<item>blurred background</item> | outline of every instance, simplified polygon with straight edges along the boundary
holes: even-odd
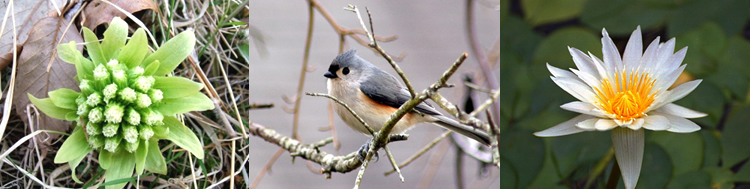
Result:
[[[678,82],[703,79],[702,83],[690,94],[675,103],[708,114],[707,118],[691,119],[702,127],[700,131],[687,134],[647,131],[643,164],[637,188],[750,188],[750,166],[745,166],[750,154],[750,109],[747,105],[750,70],[750,29],[748,25],[750,2],[746,0],[682,0],[676,1],[646,0],[624,1],[592,0],[501,0],[501,7],[501,122],[501,188],[605,188],[614,159],[608,152],[611,148],[610,132],[587,132],[559,137],[539,138],[531,134],[572,118],[578,114],[558,108],[562,104],[576,100],[552,82],[545,63],[564,69],[576,68],[566,47],[574,47],[601,57],[601,30],[605,27],[622,54],[630,34],[640,25],[642,30],[644,47],[658,36],[661,43],[676,37],[676,50],[689,46],[684,62],[688,66]],[[621,178],[618,188],[623,188]]]
[[[462,53],[467,52],[471,55],[449,81],[457,87],[441,89],[441,94],[455,104],[462,104],[465,90],[462,80],[463,76],[479,74],[477,60],[470,52],[465,20],[467,3],[463,1],[346,1],[337,0],[319,2],[339,26],[349,29],[362,29],[355,14],[342,8],[350,4],[358,6],[366,23],[365,6],[372,12],[375,34],[383,37],[398,36],[394,42],[378,42],[386,51],[394,56],[406,55],[399,64],[417,91],[421,91],[436,81],[442,74]],[[250,94],[250,104],[273,104],[273,108],[249,110],[249,120],[288,136],[292,134],[293,114],[289,113],[295,105],[284,100],[294,98],[300,78],[308,23],[308,6],[305,1],[256,1],[251,3],[249,23],[254,45],[250,45],[249,68]],[[458,188],[457,174],[461,175],[465,188],[500,188],[499,169],[495,168],[483,169],[478,161],[464,155],[457,156],[457,149],[451,145],[449,140],[443,140],[433,149],[402,170],[406,182],[402,184],[396,174],[384,176],[391,166],[382,150],[380,160],[369,166],[362,182],[362,188]],[[250,137],[249,144],[250,155],[247,179],[251,182],[261,173],[266,173],[257,183],[257,188],[352,188],[357,170],[346,174],[334,173],[331,180],[309,170],[304,159],[298,158],[293,162],[288,152],[281,153],[269,172],[261,172],[280,148],[257,137]],[[332,60],[339,52],[339,35],[316,9],[310,54],[303,92],[327,93],[326,80],[323,76]],[[299,130],[301,141],[307,143],[317,142],[333,135],[330,131],[320,131],[329,126],[328,99],[321,97],[302,96],[300,105]],[[481,0],[473,3],[476,34],[481,47],[486,51],[499,41],[500,20],[499,1]],[[405,160],[442,133],[444,129],[428,124],[422,124],[409,131],[410,137],[408,141],[393,143],[390,148],[399,163]],[[356,150],[370,138],[355,132],[347,127],[337,115],[333,115],[335,130],[341,147],[337,150],[331,144],[320,149],[333,154],[345,155]],[[388,63],[377,54],[347,37],[345,49],[357,49],[358,55],[391,74],[396,75]],[[457,157],[463,158],[460,168],[456,168]],[[497,77],[500,71],[496,65],[493,71]],[[486,95],[481,93],[481,100],[486,99]],[[360,35],[361,39],[368,40],[366,36]],[[313,165],[316,172],[320,166]]]

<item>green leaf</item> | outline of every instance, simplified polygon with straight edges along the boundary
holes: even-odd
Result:
[[[166,116],[164,119],[164,126],[168,128],[169,132],[166,139],[171,141],[181,148],[185,149],[200,159],[203,159],[204,153],[202,145],[194,133],[182,123],[173,116]]]
[[[139,139],[140,140],[138,148],[135,152],[136,171],[134,172],[138,175],[139,175],[143,172],[145,164],[147,159],[149,142]]]
[[[750,157],[750,140],[748,140],[748,136],[750,136],[750,127],[746,124],[750,123],[750,112],[750,106],[746,106],[730,117],[729,117],[724,126],[724,130],[721,136],[722,154],[722,167],[727,168],[732,167]]]
[[[688,65],[685,71],[686,71],[700,78],[715,72],[717,69],[719,59],[727,44],[727,38],[721,27],[712,22],[707,22],[695,28],[676,37],[676,50],[688,46],[689,48],[683,63]]]
[[[747,9],[750,5],[746,0],[726,0],[724,1],[682,1],[672,12],[672,14],[667,21],[667,35],[672,36],[679,35],[696,27],[705,22],[711,21],[716,23],[724,29],[726,35],[733,35],[739,33],[750,15],[750,13]]]
[[[244,62],[249,62],[249,44],[247,43],[243,43],[238,45],[238,51],[240,55],[246,61]]]
[[[695,171],[688,172],[677,176],[673,179],[670,182],[667,186],[668,189],[700,189],[711,188],[711,182],[709,174],[702,170],[693,170]]]
[[[77,110],[77,106],[75,101],[80,95],[81,94],[71,89],[65,88],[59,88],[59,89],[49,92],[48,94],[54,105],[58,107],[73,110]]]
[[[718,137],[714,133],[718,133],[718,131],[711,129],[701,129],[701,134],[703,138],[704,144],[704,150],[703,167],[718,166],[720,161],[720,157],[722,149]]]
[[[142,28],[138,28],[127,43],[122,49],[117,58],[120,63],[125,64],[128,68],[132,68],[137,66],[141,64],[146,55],[148,51],[148,46],[145,32]]]
[[[508,161],[514,167],[517,172],[518,178],[516,184],[517,188],[526,188],[536,176],[542,166],[545,156],[545,146],[541,138],[534,136],[532,132],[527,130],[512,128],[501,132],[500,143],[500,147],[501,157]]]
[[[708,172],[711,177],[711,183],[712,188],[717,189],[729,189],[734,188],[734,183],[732,180],[733,176],[733,172],[727,168],[711,167],[707,167],[703,169],[704,171]]]
[[[160,89],[163,93],[163,99],[174,98],[180,98],[199,91],[203,88],[203,85],[183,77],[166,77],[154,76],[155,82],[153,88]]]
[[[646,142],[644,152],[642,168],[640,178],[639,176],[638,186],[646,186],[656,188],[664,188],[667,184],[672,174],[673,167],[668,155],[662,148],[655,144],[650,142]]]
[[[565,20],[573,18],[580,14],[586,0],[525,0],[521,2],[521,8],[523,8],[523,12],[526,19],[532,26],[537,26],[541,25]]]
[[[157,60],[154,60],[154,61],[147,65],[144,70],[144,75],[152,75],[157,71],[160,66],[161,63]]]
[[[147,157],[145,163],[145,169],[152,172],[161,174],[165,174],[167,173],[167,169],[165,159],[162,154],[158,146],[158,144],[157,140],[153,139],[148,142],[148,148]]]
[[[663,148],[669,156],[673,165],[673,175],[678,175],[701,168],[704,152],[704,142],[700,132],[686,133],[676,133],[661,131],[656,131],[647,133],[647,141],[653,142]]]
[[[532,63],[536,65],[544,65],[546,63],[562,69],[576,68],[572,58],[567,47],[571,47],[576,48],[584,52],[590,51],[601,58],[601,44],[598,36],[588,30],[580,28],[568,27],[556,31],[543,41],[539,45],[535,51]],[[545,70],[543,76],[548,78],[550,74]],[[631,30],[635,28],[634,26]]]
[[[99,150],[99,163],[102,168],[106,170],[107,169],[110,167],[112,161],[112,155],[114,155],[110,152],[105,150],[101,150],[100,152]]]
[[[54,163],[67,163],[84,156],[93,150],[89,145],[85,137],[84,131],[81,127],[77,127],[69,137],[68,137],[60,148],[54,159]]]
[[[70,41],[69,43],[65,43],[58,46],[57,49],[58,56],[64,61],[68,63],[75,64],[79,64],[79,56],[81,53],[76,47],[76,42],[74,41]]]
[[[75,119],[67,119],[65,115],[71,112],[75,113],[76,111],[77,110],[72,110],[59,107],[54,104],[50,98],[40,99],[35,98],[32,94],[27,94],[28,97],[31,102],[40,110],[46,114],[46,115],[56,119],[71,121],[75,121]]]
[[[130,153],[125,150],[121,149],[113,155],[112,161],[109,168],[106,172],[105,179],[106,183],[104,184],[107,189],[119,189],[124,187],[128,183],[126,182],[115,184],[107,185],[107,183],[127,178],[132,177],[134,169],[135,163],[135,158],[133,153]]]
[[[154,132],[154,137],[158,139],[166,139],[169,132],[168,128],[157,126],[152,126],[152,128]]]
[[[127,23],[118,17],[114,17],[110,23],[108,28],[103,32],[104,37],[101,44],[102,52],[105,62],[116,58],[115,54],[116,55],[121,49],[125,44],[127,37],[128,32],[128,28]]]
[[[734,176],[733,180],[737,182],[750,182],[750,166],[746,165],[744,165]]]
[[[182,98],[174,98],[164,99],[158,104],[153,108],[166,116],[171,116],[192,111],[201,111],[214,109],[214,105],[212,101],[208,97],[202,93],[198,92],[193,92]]]
[[[85,45],[87,50],[88,54],[95,65],[106,63],[105,57],[102,51],[101,44],[97,41],[99,40],[95,34],[89,29],[84,27],[85,28],[82,28],[84,39],[86,43]]]
[[[672,5],[663,5],[660,3],[641,1],[620,1],[598,0],[589,0],[585,4],[581,14],[581,22],[590,27],[599,30],[605,27],[610,34],[615,36],[624,35],[629,35],[639,24],[644,31],[657,27],[663,23],[669,14],[669,10],[663,7]]]
[[[181,62],[192,52],[195,44],[195,36],[192,30],[184,31],[168,41],[152,54],[147,57],[144,61],[144,63],[150,63],[156,60],[158,60],[161,64],[158,69],[154,74],[156,76],[162,76],[167,74],[173,71],[178,65]]]
[[[605,155],[612,145],[611,140],[611,135],[607,132],[585,132],[577,134],[562,136],[551,138],[551,147],[554,155],[552,156],[557,165],[557,169],[565,179],[576,170],[588,168],[584,165],[597,162]]]
[[[81,184],[84,182],[80,181],[76,174],[76,169],[77,167],[80,163],[86,156],[85,155],[80,157],[79,157],[69,162],[68,163],[71,170],[71,177],[74,181],[75,182]]]
[[[516,185],[515,181],[517,180],[516,170],[514,169],[513,165],[501,158],[501,162],[500,162],[502,166],[500,166],[501,172],[500,176],[503,181],[503,182],[499,183],[501,184],[501,188],[516,188],[515,185]]]

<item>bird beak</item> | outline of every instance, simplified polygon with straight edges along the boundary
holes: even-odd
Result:
[[[333,79],[338,77],[337,76],[336,74],[329,71],[327,72],[323,75],[327,78]]]

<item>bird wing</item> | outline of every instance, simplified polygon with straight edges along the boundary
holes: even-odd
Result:
[[[411,96],[407,90],[404,87],[400,86],[392,76],[385,74],[375,74],[364,80],[360,85],[360,91],[365,95],[374,101],[381,104],[387,105],[391,107],[398,108],[409,100],[410,100]],[[420,113],[431,115],[442,115],[428,104],[423,102],[416,106],[415,110]]]

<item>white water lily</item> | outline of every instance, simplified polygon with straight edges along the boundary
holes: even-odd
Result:
[[[620,167],[625,187],[629,189],[635,188],[640,174],[644,148],[644,129],[682,133],[687,133],[700,130],[700,126],[685,118],[698,118],[708,115],[672,103],[682,98],[695,89],[702,80],[699,79],[684,83],[672,89],[668,90],[685,68],[686,65],[681,65],[687,50],[687,46],[674,53],[675,39],[671,39],[665,43],[659,43],[658,37],[643,51],[640,26],[631,35],[622,58],[605,29],[602,29],[603,61],[590,53],[586,54],[576,48],[568,48],[578,69],[563,70],[547,64],[552,80],[564,90],[579,100],[561,105],[561,108],[582,114],[574,118],[545,130],[533,134],[540,137],[549,137],[566,135],[587,131],[601,131],[612,130],[612,140],[617,162]]]

